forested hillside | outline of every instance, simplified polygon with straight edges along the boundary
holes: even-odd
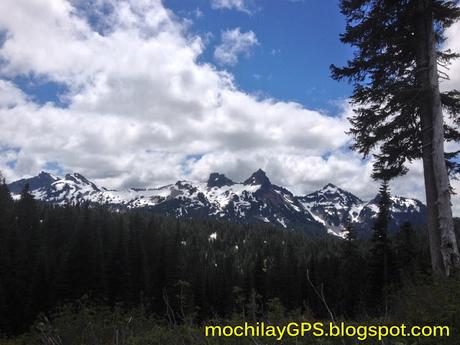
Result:
[[[405,285],[425,282],[428,278],[430,267],[428,248],[422,232],[415,232],[408,223],[392,238],[388,240],[388,279],[382,283],[379,246],[376,240],[363,241],[354,239],[352,228],[345,241],[332,236],[325,238],[310,238],[303,234],[263,225],[239,225],[214,221],[180,221],[140,211],[117,213],[85,205],[69,206],[57,206],[36,202],[25,187],[20,201],[14,201],[3,184],[0,189],[0,278],[1,331],[5,334],[17,334],[28,330],[40,313],[48,313],[60,305],[83,299],[108,307],[137,308],[174,324],[180,324],[191,318],[196,325],[211,318],[229,318],[236,314],[255,320],[265,317],[275,301],[287,311],[305,313],[319,319],[326,319],[330,316],[326,303],[336,317],[352,319],[365,315],[378,317],[384,314],[390,302],[381,296],[396,294]]]

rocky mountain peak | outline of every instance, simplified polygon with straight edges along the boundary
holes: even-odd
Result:
[[[325,185],[322,189],[322,190],[327,191],[325,190],[333,191],[335,190],[336,192],[339,188],[337,186],[332,183],[329,183]]]
[[[362,200],[353,194],[331,183],[327,183],[323,188],[304,197],[306,201],[307,200],[314,201],[312,200],[319,201],[330,201],[339,202],[346,205],[351,206],[357,204],[362,203]]]
[[[58,179],[51,174],[47,172],[43,171],[41,171],[38,175],[39,178],[43,178],[51,180],[55,180]]]
[[[99,188],[92,182],[82,175],[78,173],[74,173],[72,174],[67,174],[64,176],[64,180],[66,181],[70,181],[78,185],[83,186],[89,186],[93,189],[99,191]]]
[[[36,189],[49,187],[52,183],[59,179],[47,172],[42,171],[36,176],[29,178],[22,179],[9,184],[9,188],[12,193],[19,194],[27,183],[29,186],[30,190],[36,190]]]
[[[244,180],[244,185],[257,185],[266,186],[271,184],[271,183],[265,172],[261,169],[259,169],[251,175],[245,182]]]
[[[377,198],[365,203],[349,192],[329,183],[321,189],[302,197],[295,197],[289,190],[272,184],[262,169],[255,171],[244,183],[235,183],[222,174],[211,173],[207,182],[179,181],[174,184],[156,188],[145,189],[109,190],[97,186],[79,173],[68,174],[62,179],[45,172],[33,177],[20,180],[7,185],[12,193],[19,196],[25,184],[29,184],[31,192],[37,199],[61,205],[87,202],[91,204],[104,205],[114,210],[121,210],[145,207],[159,213],[180,218],[211,218],[239,223],[263,222],[289,229],[299,229],[311,234],[323,234],[328,233],[340,236],[346,223],[351,219],[354,223],[358,232],[364,236],[369,235],[378,210]],[[408,221],[415,225],[425,224],[426,220],[426,207],[418,200],[393,196],[390,211],[389,231],[396,231],[403,222]]]
[[[234,184],[234,182],[228,178],[223,174],[222,174],[216,172],[212,173],[211,173],[208,179],[207,183],[207,187],[210,188],[217,187],[219,188],[225,186],[230,186]]]

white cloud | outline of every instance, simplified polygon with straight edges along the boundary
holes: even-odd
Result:
[[[56,162],[65,170],[79,171],[110,187],[167,183],[187,176],[188,165],[192,164],[188,157],[229,152],[242,156],[251,151],[262,157],[270,146],[270,152],[282,155],[321,155],[324,151],[338,149],[348,140],[344,133],[347,125],[343,117],[332,118],[304,108],[299,104],[258,97],[239,91],[233,84],[233,77],[209,64],[198,63],[197,59],[203,51],[203,43],[200,37],[190,35],[186,27],[157,1],[134,0],[121,2],[105,17],[105,33],[99,32],[65,0],[49,0],[40,2],[7,0],[1,2],[0,10],[8,8],[9,16],[0,17],[0,29],[8,31],[7,40],[0,50],[0,55],[4,61],[0,71],[3,76],[30,75],[65,84],[71,89],[66,95],[69,107],[61,108],[51,103],[40,105],[27,98],[13,83],[3,80],[0,86],[2,90],[0,116],[0,146],[17,149],[15,169],[1,165],[12,176],[30,175],[45,167],[47,162]],[[249,40],[255,42],[255,36]]]
[[[214,57],[219,64],[226,65],[235,65],[238,61],[239,55],[244,55],[248,56],[250,52],[252,47],[259,44],[255,34],[253,31],[241,32],[241,30],[238,26],[237,28],[230,30],[223,31],[221,35],[221,44],[217,46],[214,52]]]
[[[258,168],[264,168],[273,182],[283,185],[299,194],[307,193],[331,181],[365,198],[371,198],[377,191],[377,184],[370,179],[371,162],[363,162],[358,155],[345,149],[349,139],[345,133],[348,127],[346,119],[351,110],[345,106],[340,117],[330,117],[297,104],[248,94],[235,87],[232,75],[209,64],[197,62],[204,48],[203,38],[191,35],[183,21],[165,8],[159,0],[120,0],[110,13],[105,13],[98,24],[89,23],[83,12],[64,0],[2,0],[0,4],[0,12],[9,14],[0,18],[0,30],[7,30],[7,38],[0,50],[0,129],[0,168],[9,180],[37,173],[51,162],[57,164],[65,171],[79,172],[109,188],[166,184],[181,179],[206,179],[209,173],[215,171],[226,173],[230,178],[241,181]],[[51,103],[38,105],[6,78],[32,75],[44,80],[59,82],[70,88],[65,97],[69,105],[64,109]],[[423,197],[423,182],[419,165],[409,175],[394,184],[394,193]],[[236,55],[244,54],[257,40],[254,34],[242,33],[238,28],[237,35],[249,34],[245,48],[231,48]],[[101,7],[104,1],[96,0]]]
[[[8,81],[2,80],[0,78],[0,108],[11,108],[25,103],[27,98],[25,94],[20,90],[12,83]]]
[[[362,161],[356,154],[344,154],[337,151],[326,159],[318,155],[306,155],[301,152],[289,152],[281,153],[272,151],[269,146],[265,149],[255,150],[247,150],[243,154],[229,151],[205,154],[199,161],[190,164],[191,177],[197,179],[211,171],[225,171],[234,181],[242,181],[258,168],[264,169],[273,183],[284,186],[288,186],[291,191],[299,196],[320,188],[331,181],[342,187],[366,198],[372,198],[378,188],[376,184],[374,189],[369,189],[369,185],[375,186],[370,177],[371,164]]]
[[[251,13],[250,12],[246,5],[245,0],[211,0],[211,7],[215,9],[233,9],[244,12],[249,13]]]
[[[203,13],[198,6],[197,8],[194,8],[196,9],[192,12],[193,14],[196,18],[200,18],[203,17]]]
[[[441,71],[447,72],[451,80],[441,80],[441,88],[445,90],[454,89],[460,90],[460,59],[452,60],[452,64],[448,67],[449,69],[447,70],[441,67],[439,67]],[[453,25],[447,29],[446,34],[447,39],[444,45],[446,49],[451,49],[452,52],[460,53],[460,20]]]

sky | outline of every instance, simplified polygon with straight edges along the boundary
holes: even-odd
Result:
[[[210,172],[221,172],[236,181],[242,181],[259,168],[264,169],[272,182],[286,187],[298,195],[309,193],[331,182],[365,199],[373,198],[379,185],[370,178],[372,162],[349,150],[350,138],[345,132],[350,128],[347,119],[353,112],[348,103],[352,86],[330,79],[330,64],[343,65],[352,55],[352,49],[340,43],[339,36],[346,26],[336,1],[304,0],[188,0],[1,0],[0,7],[0,28],[0,169],[9,181],[35,175],[44,169],[59,175],[69,172],[78,172],[100,185],[110,188],[157,186],[183,179],[206,180]],[[408,174],[392,183],[393,194],[424,199],[422,163],[414,161]],[[446,47],[460,51],[460,24],[455,24],[447,33]],[[460,88],[460,61],[450,68],[451,80],[442,84],[442,88]],[[453,203],[456,214],[460,214],[460,198],[456,196]]]

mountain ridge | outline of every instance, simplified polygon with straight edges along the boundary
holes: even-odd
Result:
[[[378,199],[374,198],[369,201],[364,201],[351,193],[331,183],[316,191],[303,196],[296,196],[286,188],[272,184],[263,169],[259,169],[243,182],[236,182],[217,172],[211,173],[206,182],[186,181],[177,181],[176,183],[154,188],[131,188],[123,190],[111,190],[98,186],[79,173],[66,174],[63,179],[44,171],[36,176],[7,184],[14,197],[18,198],[23,187],[28,183],[31,192],[38,200],[58,204],[67,204],[88,203],[104,205],[118,211],[126,209],[146,208],[159,213],[178,218],[213,218],[238,223],[252,223],[257,222],[268,223],[287,229],[299,229],[307,233],[317,235],[328,233],[338,236],[343,236],[343,231],[348,221],[352,221],[363,236],[368,235],[378,210]],[[390,215],[390,231],[395,231],[405,221],[410,221],[416,225],[425,224],[426,208],[419,200],[395,196],[391,198]]]

